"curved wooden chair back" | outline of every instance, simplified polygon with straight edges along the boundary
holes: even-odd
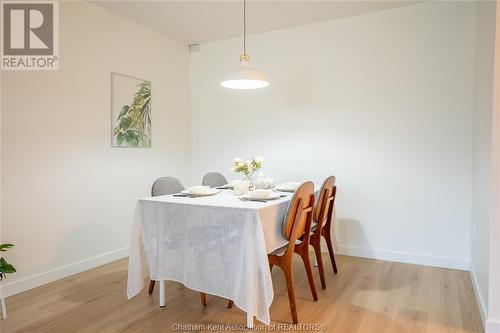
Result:
[[[317,230],[321,231],[321,227],[327,223],[331,222],[331,216],[333,212],[333,208],[336,194],[336,186],[335,184],[336,180],[335,176],[330,176],[324,181],[319,194],[317,203],[314,214],[315,214],[314,218],[317,223]]]
[[[295,191],[287,211],[283,226],[283,233],[286,239],[295,242],[296,239],[300,238],[305,232],[309,232],[311,227],[314,207],[314,184],[309,181],[304,183]]]

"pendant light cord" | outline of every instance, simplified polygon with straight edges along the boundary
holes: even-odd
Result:
[[[243,54],[246,55],[246,0],[244,0],[243,13],[243,20],[244,26],[243,28],[244,32],[243,49]]]
[[[249,62],[249,58],[246,52],[246,0],[243,0],[243,52],[240,57],[240,62],[245,64]]]

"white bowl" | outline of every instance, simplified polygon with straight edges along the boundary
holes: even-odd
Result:
[[[192,186],[194,187],[190,187],[188,190],[189,193],[195,195],[205,195],[209,193],[210,191],[210,187],[208,186]]]
[[[250,191],[248,195],[249,195],[250,198],[255,199],[265,199],[271,196],[272,193],[273,195],[273,191],[268,189],[255,189],[257,190]]]

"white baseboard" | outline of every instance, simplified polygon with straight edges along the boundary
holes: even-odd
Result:
[[[31,289],[84,271],[129,256],[129,248],[127,247],[121,249],[116,250],[83,260],[35,275],[15,281],[9,282],[2,284],[2,294],[5,298]]]
[[[456,258],[443,257],[401,252],[381,250],[360,247],[344,246],[338,246],[338,254],[375,259],[421,265],[464,270],[470,271],[470,261]]]
[[[500,322],[497,321],[487,320],[485,326],[485,333],[500,333]]]
[[[473,269],[471,267],[470,274],[474,290],[482,319],[483,323],[487,322],[486,321],[486,314],[487,316],[486,308],[486,304],[482,296],[481,289],[478,282],[477,277]]]

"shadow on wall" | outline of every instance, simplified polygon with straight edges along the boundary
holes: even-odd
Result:
[[[358,220],[341,218],[335,218],[333,226],[334,234],[334,245],[337,250],[340,247],[350,247],[352,246],[358,248],[370,249],[371,246],[361,225]]]

